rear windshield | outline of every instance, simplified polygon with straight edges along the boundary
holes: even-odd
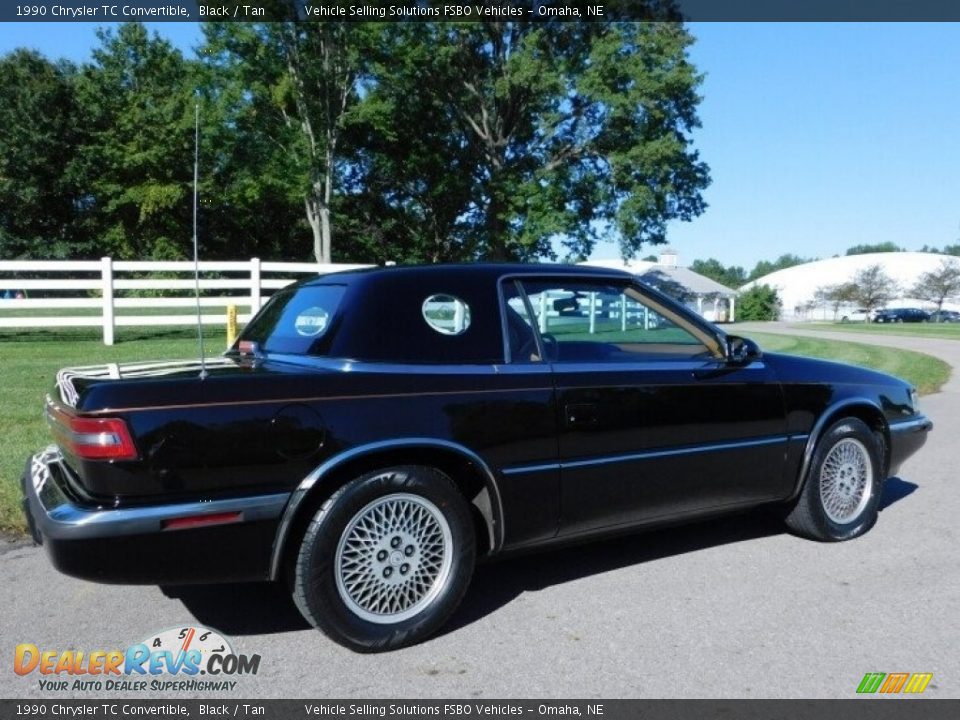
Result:
[[[258,343],[262,351],[269,352],[318,355],[326,354],[335,315],[345,290],[345,285],[318,285],[304,287],[294,290],[282,290],[274,295],[259,314],[251,321],[242,334],[240,339]]]

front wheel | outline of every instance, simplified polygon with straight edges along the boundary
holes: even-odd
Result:
[[[787,526],[797,534],[821,541],[840,541],[855,538],[867,532],[876,522],[884,482],[882,438],[858,418],[845,418],[831,425],[824,433],[816,447],[804,486],[796,503],[786,517]]]
[[[433,469],[420,466],[399,466],[360,476],[335,492],[317,512],[304,534],[294,571],[293,598],[304,617],[336,642],[359,652],[386,651],[413,644],[430,636],[446,621],[459,604],[470,581],[474,565],[475,541],[473,524],[467,503],[448,477]]]

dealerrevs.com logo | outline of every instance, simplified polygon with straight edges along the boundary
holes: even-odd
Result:
[[[189,626],[164,630],[122,650],[70,650],[42,649],[31,643],[17,644],[14,655],[14,672],[22,676],[38,675],[39,690],[51,692],[86,690],[91,691],[192,691],[232,691],[237,684],[236,676],[253,675],[258,672],[261,659],[260,654],[246,655],[236,653],[227,639],[217,631],[197,626]]]
[[[866,673],[855,691],[859,694],[873,694],[878,692],[882,694],[919,694],[924,692],[933,677],[933,673],[911,673],[900,672],[896,673]]]

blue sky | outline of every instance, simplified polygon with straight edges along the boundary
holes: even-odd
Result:
[[[826,24],[702,23],[689,26],[697,40],[690,55],[705,76],[700,114],[703,125],[695,134],[697,148],[711,168],[713,183],[705,194],[709,209],[693,222],[671,224],[669,238],[683,265],[709,256],[750,268],[760,259],[772,259],[786,252],[827,258],[855,244],[891,241],[913,250],[925,244],[940,246],[960,241],[960,24]],[[84,61],[97,42],[93,23],[0,23],[0,54],[19,46],[35,47],[47,55]],[[191,23],[147,23],[189,54],[201,38],[199,26]],[[609,243],[599,245],[594,257],[616,257],[618,249]]]

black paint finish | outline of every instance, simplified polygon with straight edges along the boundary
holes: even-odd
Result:
[[[121,417],[128,423],[140,456],[137,461],[107,462],[64,457],[70,470],[56,477],[74,507],[108,514],[114,509],[150,511],[171,503],[206,502],[289,493],[292,498],[321,497],[359,471],[391,462],[419,462],[447,469],[477,509],[477,517],[489,533],[492,553],[792,498],[798,490],[815,442],[832,417],[859,415],[886,437],[891,472],[923,444],[931,424],[913,408],[909,385],[893,377],[845,365],[771,354],[743,363],[727,355],[725,333],[647,287],[634,287],[714,338],[720,351],[711,359],[644,357],[620,363],[507,362],[500,290],[505,278],[582,278],[634,284],[629,275],[580,267],[522,265],[474,265],[394,268],[332,274],[299,284],[288,292],[300,293],[325,284],[342,287],[334,314],[313,355],[267,353],[253,358],[232,350],[201,380],[195,367],[110,377],[79,374],[72,378],[73,407],[57,389],[50,400],[81,416]],[[270,557],[297,543],[294,509],[313,505],[291,502],[282,517],[167,533],[112,536],[107,521],[101,536],[45,539],[56,565],[68,573],[113,582],[174,582],[270,578],[278,569]],[[444,336],[428,328],[420,313],[424,298],[437,293],[453,294],[471,305],[471,325],[462,336]],[[54,514],[24,477],[29,512]],[[250,325],[261,341],[270,305]]]

